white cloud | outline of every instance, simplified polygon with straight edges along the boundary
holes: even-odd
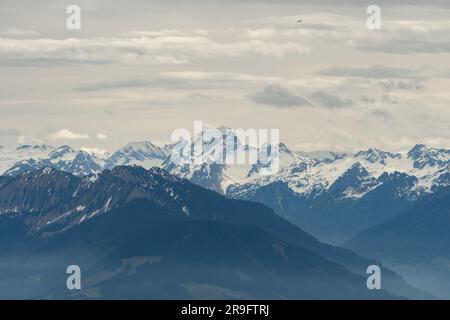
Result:
[[[85,134],[76,133],[71,131],[67,129],[63,129],[54,133],[49,136],[51,139],[58,140],[78,140],[89,139],[89,135]]]
[[[18,137],[17,142],[22,145],[27,144],[41,144],[43,143],[42,140],[39,139],[31,135],[22,135]]]
[[[102,133],[98,133],[97,135],[97,139],[104,140],[108,138],[108,137],[107,135]]]
[[[304,44],[292,41],[274,42],[254,39],[234,41],[226,41],[206,37],[196,33],[189,35],[168,34],[164,32],[142,31],[143,36],[127,37],[81,38],[53,39],[44,38],[38,39],[21,39],[3,38],[0,42],[0,57],[6,65],[22,64],[27,65],[47,65],[87,63],[94,64],[102,64],[116,62],[131,64],[180,64],[187,63],[196,58],[212,58],[221,57],[232,58],[257,55],[281,58],[289,54],[298,54],[306,52],[309,48]]]
[[[97,156],[102,156],[106,154],[108,152],[104,149],[103,149],[95,147],[81,147],[80,150],[84,151],[92,155]]]
[[[246,32],[245,34],[248,38],[253,39],[271,39],[275,37],[276,35],[276,31],[275,29],[271,27],[272,28],[263,28],[251,29],[249,28],[245,30]]]

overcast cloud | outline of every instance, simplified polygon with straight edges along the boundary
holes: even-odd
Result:
[[[170,0],[166,1],[46,0],[3,0],[0,11],[0,144],[10,148],[25,143],[67,144],[100,153],[110,152],[132,140],[168,142],[172,131],[180,127],[192,130],[194,120],[237,128],[280,128],[281,140],[293,148],[309,151],[320,149],[352,151],[368,147],[375,147],[394,151],[409,147],[415,143],[428,143],[450,148],[450,19],[450,2],[446,0],[421,1],[417,0],[378,1],[382,11],[382,30],[369,30],[366,25],[368,1],[350,0],[341,1],[321,0],[307,2],[294,0],[198,1]],[[66,29],[66,6],[76,3],[82,9],[82,30]]]

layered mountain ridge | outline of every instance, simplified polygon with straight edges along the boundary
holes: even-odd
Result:
[[[450,188],[446,187],[433,194],[428,195],[419,200],[413,207],[383,223],[362,231],[344,245],[359,253],[370,252],[372,256],[383,261],[405,275],[415,284],[430,291],[440,297],[448,299],[450,292],[448,284],[450,277],[450,269],[449,265],[450,257],[450,236],[448,231],[450,224]]]
[[[1,275],[8,277],[0,281],[0,294],[15,292],[15,297],[39,298],[72,297],[63,289],[66,282],[55,275],[69,264],[76,262],[80,264],[86,277],[86,288],[80,294],[85,298],[165,298],[197,298],[214,293],[219,298],[310,298],[335,299],[358,298],[362,299],[423,298],[430,298],[427,294],[408,285],[397,274],[383,267],[383,291],[371,291],[366,288],[365,272],[368,265],[380,263],[355,255],[350,251],[321,243],[297,227],[274,214],[272,210],[260,204],[231,199],[178,178],[159,168],[145,169],[141,167],[119,166],[95,175],[80,177],[48,167],[0,179],[0,254],[2,258]],[[31,279],[42,279],[30,284]],[[46,258],[37,262],[38,257]]]
[[[207,130],[190,141],[184,140],[174,144],[161,147],[149,142],[132,142],[110,155],[100,158],[81,150],[77,151],[68,146],[56,148],[43,145],[37,146],[22,146],[12,151],[0,149],[0,168],[5,176],[14,176],[46,167],[50,167],[82,177],[120,166],[141,166],[147,169],[159,167],[178,177],[233,198],[260,202],[274,209],[277,214],[293,222],[320,239],[333,244],[343,243],[362,230],[383,222],[412,207],[414,203],[425,195],[436,192],[450,185],[450,149],[434,148],[419,144],[407,151],[393,153],[373,148],[355,153],[308,153],[291,151],[285,144],[281,143],[275,148],[269,144],[258,146],[242,143],[237,135],[227,136],[222,128],[223,140],[218,139]],[[269,160],[279,159],[279,171],[267,174],[267,169],[272,163],[241,163],[223,161],[228,157],[235,160],[241,154],[247,155],[253,151],[260,155],[265,153]],[[194,153],[199,144],[204,155],[202,162],[191,159],[183,159],[182,155],[187,150]]]

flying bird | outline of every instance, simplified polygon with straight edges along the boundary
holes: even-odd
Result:
[[[303,19],[301,19],[296,21],[299,23],[303,22]]]

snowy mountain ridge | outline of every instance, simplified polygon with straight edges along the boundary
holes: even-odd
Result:
[[[0,149],[0,175],[14,176],[27,171],[39,169],[48,166],[80,176],[97,174],[106,169],[111,169],[117,166],[141,166],[147,169],[159,167],[178,177],[187,179],[205,187],[225,194],[230,187],[245,186],[245,192],[279,181],[285,182],[293,192],[307,196],[315,196],[319,193],[327,190],[340,178],[357,166],[362,170],[360,179],[364,180],[358,191],[350,189],[345,191],[345,196],[359,198],[379,184],[375,182],[384,174],[400,173],[415,177],[417,181],[410,193],[432,192],[437,187],[449,185],[450,149],[434,148],[418,144],[408,151],[393,153],[372,148],[352,154],[329,154],[333,157],[315,158],[305,153],[292,151],[282,142],[273,153],[269,145],[267,150],[257,149],[257,152],[268,152],[270,158],[279,157],[280,165],[279,172],[272,175],[260,174],[266,165],[260,164],[251,164],[203,163],[198,164],[193,162],[178,163],[172,159],[181,148],[176,148],[182,143],[184,148],[192,149],[198,137],[191,141],[182,141],[177,144],[159,146],[147,141],[129,143],[112,154],[104,158],[64,145],[56,148],[44,145],[31,146],[27,145],[21,146],[14,150]],[[231,153],[246,152],[255,147],[241,143],[237,138]],[[203,142],[203,153],[213,152],[215,145],[213,140],[206,138]]]
[[[244,181],[248,189],[261,187],[277,181],[282,181],[288,184],[289,188],[299,195],[314,196],[321,192],[329,189],[337,180],[356,166],[363,170],[362,174],[368,180],[377,180],[384,174],[400,173],[417,178],[417,182],[413,189],[409,190],[412,194],[416,192],[432,192],[436,185],[445,186],[450,184],[450,179],[443,179],[450,171],[450,157],[449,150],[432,148],[417,144],[412,150],[418,151],[412,156],[411,151],[400,153],[392,153],[374,149],[359,152],[354,155],[349,155],[333,160],[312,160],[295,163],[275,176],[257,178],[252,181]],[[347,196],[358,198],[370,190],[352,193],[351,190],[347,190]],[[379,183],[371,183],[371,188],[375,188]]]
[[[156,169],[174,178],[181,179],[225,195],[229,198],[259,202],[271,208],[279,215],[294,223],[324,241],[335,244],[344,242],[365,228],[381,223],[410,208],[418,200],[431,193],[435,193],[450,185],[450,153],[448,149],[431,147],[419,144],[409,150],[395,153],[374,149],[370,149],[354,153],[329,153],[324,157],[315,158],[307,154],[290,150],[286,145],[280,143],[277,148],[267,145],[257,148],[236,140],[229,155],[234,156],[241,152],[255,151],[259,153],[268,151],[269,159],[279,158],[279,171],[268,176],[264,171],[270,163],[240,164],[209,161],[198,163],[190,160],[178,162],[180,150],[193,150],[195,140],[181,142],[167,146],[158,146],[148,142],[131,143],[102,159],[81,150],[74,150],[67,146],[56,148],[45,146],[23,146],[11,151],[0,149],[0,167],[6,170],[0,178],[0,185],[9,185],[12,177],[20,177],[53,169],[79,177],[88,185],[95,186],[97,181],[106,173],[117,168]],[[119,203],[124,190],[111,190],[106,187],[104,197],[96,199],[94,208],[88,207],[91,199],[85,199],[69,210],[62,207],[56,215],[76,216],[84,220],[115,207]],[[202,141],[207,160],[224,156],[216,153],[217,140],[207,139]],[[136,179],[136,189],[129,189],[131,197],[147,194],[148,183]],[[187,207],[181,211],[191,215]],[[4,209],[14,212],[15,206]],[[136,171],[145,176],[146,171]],[[28,191],[17,189],[20,194]]]

